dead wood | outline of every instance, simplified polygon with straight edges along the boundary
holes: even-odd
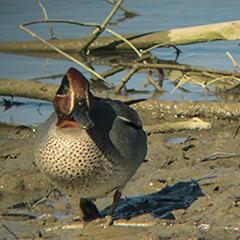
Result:
[[[240,107],[239,103],[227,103],[223,104],[220,102],[189,101],[185,101],[177,102],[178,101],[156,100],[150,99],[145,101],[137,103],[132,105],[134,109],[141,113],[145,113],[149,116],[154,116],[154,119],[160,119],[175,118],[177,117],[182,118],[203,117],[207,118],[224,119],[236,119],[236,120],[240,118]],[[0,79],[0,95],[4,96],[8,96],[23,97],[28,98],[48,101],[52,101],[59,86],[45,83],[41,83],[28,80],[6,79]],[[102,94],[98,93],[94,95],[101,97],[106,97],[117,98],[123,101],[123,97],[112,94]]]
[[[239,21],[227,22],[198,26],[184,28],[174,29],[167,31],[162,31],[158,32],[123,35],[123,37],[130,41],[137,49],[146,49],[158,44],[173,45],[183,45],[204,42],[209,42],[219,40],[235,40],[240,39],[240,19]],[[16,53],[25,52],[50,52],[55,51],[50,47],[36,41],[27,41],[23,42],[0,43],[0,52]],[[99,37],[89,46],[89,50],[93,50],[106,49],[111,50],[131,50],[130,46],[115,36],[108,37]],[[59,39],[49,40],[48,42],[65,52],[78,52],[89,40],[86,38],[77,38],[73,39]],[[54,20],[47,20],[45,19],[41,22],[54,22]]]
[[[144,130],[147,134],[156,133],[160,133],[176,131],[189,130],[197,130],[210,129],[211,127],[211,123],[207,122],[204,121],[199,118],[195,117],[191,118],[193,119],[187,120],[183,120],[175,122],[167,122],[160,124],[150,125],[144,126]]]

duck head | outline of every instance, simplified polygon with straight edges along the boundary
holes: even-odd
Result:
[[[87,79],[79,71],[74,68],[69,68],[66,74],[63,78],[60,86],[55,96],[53,104],[56,113],[58,117],[58,121],[57,126],[63,128],[79,128],[88,129],[93,128],[94,124],[91,120],[88,114],[92,107],[94,99],[89,89],[89,83]]]

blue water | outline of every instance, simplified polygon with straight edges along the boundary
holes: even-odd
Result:
[[[165,30],[184,27],[222,22],[239,20],[239,12],[240,2],[236,0],[224,1],[226,0],[204,0],[200,1],[188,0],[176,1],[178,0],[151,0],[147,1],[139,0],[126,0],[122,5],[141,15],[108,27],[121,34],[135,33]],[[63,73],[71,66],[76,67],[80,70],[89,78],[90,74],[75,64],[67,60],[60,60],[48,59],[48,63],[45,65],[46,59],[41,58],[27,57],[19,55],[0,54],[0,78],[8,78],[29,79],[42,76]],[[228,51],[232,54],[236,61],[240,62],[238,41],[219,41],[216,42],[196,44],[185,46],[178,46],[182,52],[178,60],[179,63],[218,69],[225,70],[234,70],[233,64],[225,54]],[[38,1],[28,0],[2,0],[0,3],[0,42],[33,40],[33,38],[19,28],[19,24],[43,18],[42,11],[38,4]],[[107,17],[113,6],[102,0],[88,1],[78,0],[62,1],[64,0],[52,1],[43,0],[42,3],[46,8],[49,18],[73,20],[87,22],[96,22],[101,23]],[[37,110],[40,101],[13,98],[17,101],[22,101],[26,103],[25,105],[13,108],[3,112],[3,102],[0,98],[0,121],[10,122],[11,121],[21,124],[30,124],[34,125],[44,122],[52,110],[51,103],[43,103],[40,108],[41,116]],[[184,86],[191,93],[184,93],[178,90],[170,94],[174,87],[171,81],[164,81],[164,94],[157,98],[167,100],[206,100],[200,85],[185,84]],[[71,38],[85,36],[89,36],[92,28],[77,27],[73,25],[53,24],[53,30],[58,38]],[[175,56],[174,49],[156,49],[152,53],[165,60],[174,60]],[[47,26],[42,24],[37,24],[29,28],[45,39],[51,38]],[[147,74],[136,74],[130,81],[127,86],[129,88],[139,88],[146,78]],[[124,71],[108,79],[116,84],[125,76],[126,71]],[[152,97],[154,90],[152,86],[143,89],[150,91],[144,95],[140,94],[134,95],[136,97]],[[115,22],[123,17],[123,11],[118,11],[111,21]],[[100,72],[106,71],[107,67],[103,66],[97,66],[96,70]],[[59,84],[60,78],[54,81],[49,80],[47,81],[55,84]],[[217,100],[214,95],[209,95],[209,100]]]

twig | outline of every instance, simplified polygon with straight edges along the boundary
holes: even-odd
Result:
[[[116,73],[124,70],[126,68],[123,66],[119,66],[115,67],[100,74],[104,77],[107,77],[112,75]],[[135,63],[145,60],[152,57],[150,56],[152,55],[147,54],[149,55],[144,55],[141,57],[140,57],[133,61],[131,62]],[[99,78],[95,77],[92,77],[91,80],[95,81]]]
[[[181,77],[181,78],[177,85],[175,87],[171,92],[172,95],[174,91],[182,85],[185,84],[185,83],[190,81],[191,80],[190,77],[185,74]]]
[[[152,71],[150,69],[149,71],[149,75],[147,79],[149,83],[153,85],[155,88],[157,90],[162,92],[163,90],[161,86],[155,82],[151,75],[152,75]]]
[[[65,73],[63,74],[64,73],[60,74],[48,75],[47,76],[37,77],[29,79],[29,80],[34,81],[38,80],[51,79],[49,78],[53,79],[57,78],[62,77],[66,74]]]
[[[104,28],[105,30],[123,41],[129,45],[136,53],[139,57],[142,57],[143,54],[129,41],[125,38],[119,34],[110,29],[106,28]],[[85,24],[81,22],[70,21],[60,20],[55,21],[55,22],[59,22],[66,23],[75,24],[83,26],[87,26],[91,25],[91,26],[95,25],[96,26],[100,29],[104,26],[103,25],[93,24]],[[152,78],[148,78],[148,81],[154,86],[156,90],[160,91],[164,91],[162,89]],[[45,22],[49,22],[48,18],[44,20],[39,20],[34,22],[30,22],[23,24],[24,26],[36,23]],[[120,89],[117,91],[120,91],[122,87],[124,87],[126,82],[122,82],[115,90]],[[127,78],[127,82],[129,80],[132,75],[131,76],[131,72],[129,76],[128,74],[125,78],[125,81]],[[142,62],[145,64],[148,62],[144,61]],[[52,22],[54,22],[54,21],[55,20],[49,20]],[[80,48],[83,49],[84,47]],[[150,74],[151,76],[151,73]]]
[[[226,56],[227,54],[229,58],[230,58],[234,65],[234,67],[240,68],[240,65],[238,64],[237,63],[229,52],[226,52]]]
[[[126,13],[125,14],[125,15],[132,16],[137,16],[141,14],[139,14],[134,12],[124,7],[120,6],[119,8]],[[104,0],[107,2],[111,4],[116,5],[116,2],[112,0]]]
[[[77,25],[91,27],[99,27],[100,29],[101,25],[100,24],[94,23],[88,23],[77,21],[70,20],[58,19],[42,19],[38,20],[27,22],[21,25],[26,26],[34,24],[43,23],[51,23],[49,22],[56,23],[64,23]]]
[[[142,57],[143,54],[129,41],[128,40],[117,33],[111,30],[106,28],[105,30],[110,33],[111,33],[125,42],[136,52],[139,57]],[[114,93],[118,93],[122,88],[123,87],[124,87],[126,83],[131,77],[138,69],[134,69],[136,68],[134,66],[132,69],[125,77],[116,88],[115,87]],[[161,91],[163,91],[163,89],[155,82],[151,76],[151,72],[149,69],[149,75],[147,80],[154,86],[156,90]],[[145,64],[147,63],[146,60],[143,60],[144,65]]]
[[[12,236],[16,238],[14,239],[19,239],[21,238],[17,237],[17,235],[12,232],[5,224],[2,224],[3,227],[12,235],[14,235]]]
[[[94,32],[93,30],[93,34],[97,34],[102,32],[106,26],[110,21],[120,6],[124,0],[119,0],[118,2],[113,9],[109,15],[102,24],[101,27],[101,29],[96,29]]]
[[[127,82],[131,77],[138,69],[138,67],[134,66],[133,67],[128,73],[122,80],[118,85],[119,86],[116,86],[113,92],[116,94],[117,93],[124,87]]]
[[[133,68],[131,70],[120,83],[116,88],[115,87],[114,93],[118,93],[125,85],[127,82],[131,77],[138,69],[137,68],[133,66]],[[139,58],[143,57],[142,56],[142,53],[129,41],[128,40],[117,33],[109,29],[106,29],[107,32],[111,33],[125,42],[136,52]],[[151,76],[151,72],[149,70],[149,75],[148,80],[155,88],[156,90],[163,91],[161,87],[155,82]],[[144,65],[145,64],[147,63],[146,60],[143,60]]]
[[[240,125],[239,125],[233,137],[233,139],[235,139],[240,129]]]
[[[225,153],[221,152],[217,152],[212,154],[211,155],[201,160],[201,162],[210,161],[211,161],[224,158],[228,158],[239,157],[240,155],[240,154]]]
[[[219,81],[223,82],[224,81],[220,78],[216,78],[210,81],[205,81],[200,83],[197,81],[193,79],[192,81],[196,83],[197,84],[201,85],[205,96],[207,101],[209,101],[209,98],[208,98],[206,90],[207,86],[208,86],[217,81]],[[209,76],[211,75],[210,73]]]
[[[161,44],[157,44],[153,46],[142,51],[143,55],[145,53],[147,53],[157,48],[163,47],[167,45],[168,46],[170,45],[167,43],[159,43]]]
[[[101,76],[106,77],[113,75],[119,72],[124,70],[125,68],[122,66],[117,66],[119,67],[115,67],[111,69],[101,73]],[[95,81],[96,81],[99,79],[95,76],[91,78],[89,79]]]
[[[202,86],[204,94],[205,97],[207,102],[209,102],[209,100],[206,90],[206,88]]]
[[[140,68],[153,68],[157,69],[159,68],[173,70],[180,70],[186,72],[190,71],[195,72],[206,72],[218,74],[226,76],[231,76],[240,77],[240,73],[239,73],[235,71],[231,71],[219,70],[201,67],[194,66],[183,64],[185,65],[175,64],[168,64],[156,63],[150,64],[152,63],[143,64],[139,63],[136,65]],[[132,64],[126,63],[127,64],[121,63],[123,66],[131,68],[132,66]]]
[[[46,41],[42,38],[40,37],[35,33],[24,27],[25,26],[21,24],[20,27],[22,29],[28,33],[33,37],[36,38],[45,44],[52,48],[59,53],[69,59],[78,64],[84,68],[88,71],[95,75],[102,80],[107,83],[112,87],[114,87],[114,84],[110,82],[101,76],[101,75],[89,68],[81,62],[74,58],[68,54],[64,52],[50,43]]]
[[[237,80],[238,82],[227,88],[221,91],[226,93],[234,90],[237,90],[239,88],[240,84],[240,79],[235,77],[233,77],[232,80]]]
[[[142,55],[143,54],[147,53],[155,49],[156,48],[164,47],[168,48],[171,47],[175,49],[176,51],[176,56],[174,61],[177,61],[179,54],[180,56],[181,51],[180,49],[173,45],[168,43],[159,43],[161,44],[157,44],[153,46],[142,51]]]
[[[129,41],[125,38],[121,36],[121,35],[111,30],[112,29],[105,28],[106,31],[117,37],[129,45],[136,53],[139,57],[142,57],[142,55],[138,49]],[[160,88],[162,87],[158,87],[154,80],[152,79],[151,78],[150,83],[158,90],[162,89]],[[125,77],[125,80],[128,81],[133,74],[132,75],[131,73]],[[67,23],[82,25],[82,23],[70,21],[70,22]],[[32,24],[35,22],[30,22],[28,23],[26,24],[28,25]],[[65,22],[66,24],[66,21],[57,20],[59,21],[57,22]],[[123,84],[122,83],[119,87],[121,86],[121,88],[125,85]],[[45,21],[41,21],[44,22],[48,22],[48,21],[46,18]],[[40,21],[36,22],[34,23],[39,23]],[[146,61],[143,62],[146,63]],[[136,71],[132,72],[134,73]],[[26,25],[25,23],[24,25]]]
[[[142,55],[138,49],[129,41],[125,38],[119,34],[111,30],[112,29],[105,28],[106,31],[117,37],[128,44],[136,53],[140,58]]]
[[[101,28],[101,25],[96,23],[86,23],[70,20],[52,19],[41,19],[43,20],[39,20],[28,22],[21,25],[25,26],[40,23],[48,23],[52,22],[57,23],[64,23],[77,25],[84,26],[92,26],[96,27]],[[120,39],[126,43],[136,52],[139,57],[142,56],[142,55],[134,45],[129,41],[125,38],[119,34],[110,29],[106,28],[104,28],[104,30],[110,33]]]
[[[40,1],[38,2],[42,10],[46,20],[48,20],[48,16],[46,10]],[[51,24],[48,22],[48,26],[53,40],[54,38],[55,40],[56,36],[53,31]]]
[[[109,15],[101,25],[101,26],[94,30],[93,33],[93,34],[88,40],[81,48],[80,51],[85,51],[88,47],[102,32],[111,19],[114,15],[115,13],[118,9],[123,1],[124,0],[119,0],[117,4],[115,6],[112,11]]]

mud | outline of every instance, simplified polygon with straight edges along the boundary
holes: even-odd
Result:
[[[121,201],[114,215],[114,225],[107,228],[101,227],[102,220],[97,219],[91,222],[83,228],[81,221],[73,221],[78,209],[78,200],[55,191],[46,198],[52,186],[36,168],[33,162],[33,153],[34,133],[30,128],[1,125],[0,130],[0,202],[1,209],[0,239],[91,239],[240,239],[240,134],[236,132],[239,125],[239,121],[203,119],[212,122],[212,128],[208,130],[195,131],[186,131],[162,134],[153,134],[148,137],[148,152],[146,160],[125,187]],[[112,196],[108,196],[95,202],[104,217],[107,213],[108,208],[112,201]],[[142,117],[146,125],[165,121],[154,119],[141,112]]]

